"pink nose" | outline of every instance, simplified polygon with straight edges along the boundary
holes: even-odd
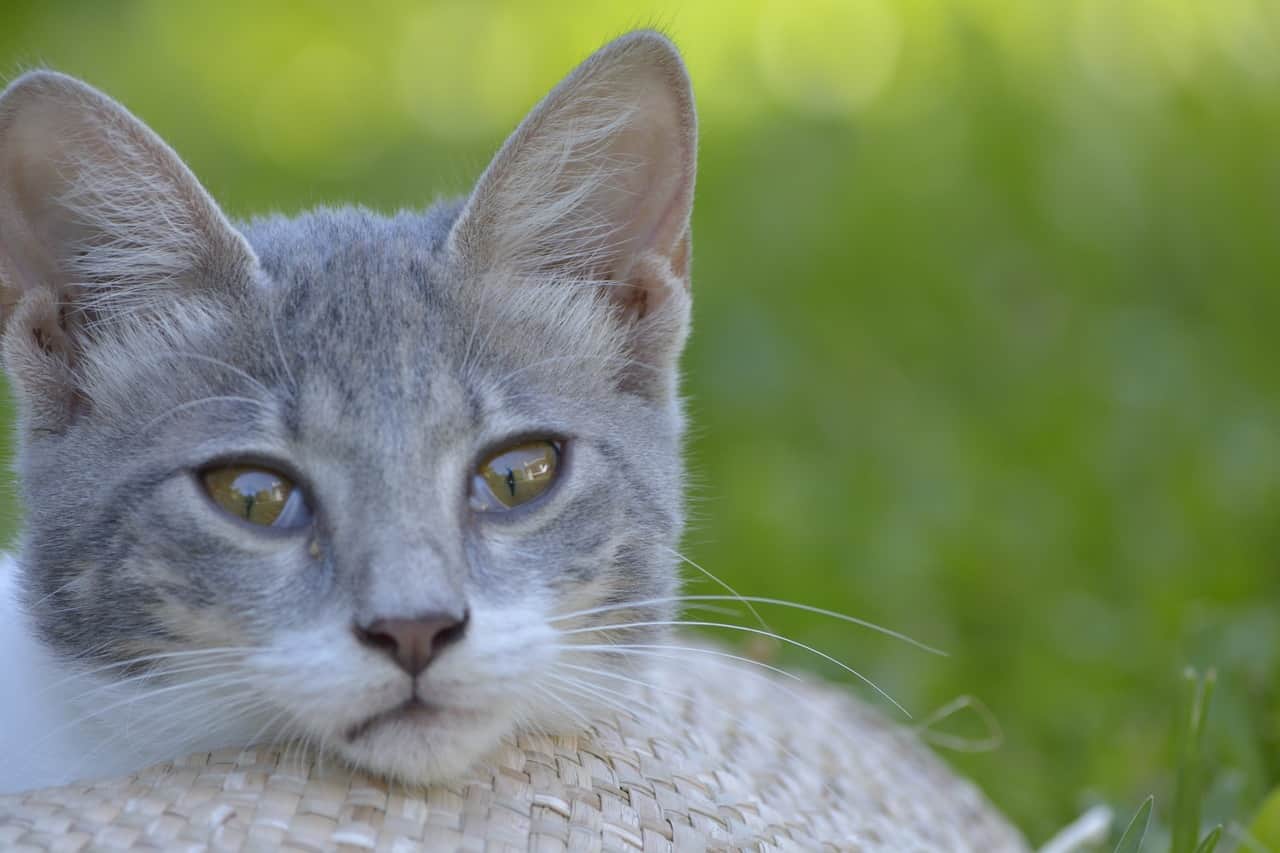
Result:
[[[398,666],[412,677],[418,676],[443,649],[461,639],[469,621],[469,611],[459,618],[451,614],[435,612],[422,614],[413,618],[378,619],[366,626],[354,626],[354,633],[363,644],[382,651],[392,658]]]

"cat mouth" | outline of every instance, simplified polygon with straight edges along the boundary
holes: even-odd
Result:
[[[348,728],[344,734],[345,740],[349,743],[362,739],[374,730],[386,724],[394,722],[407,722],[412,724],[427,723],[439,717],[446,711],[443,707],[426,702],[415,696],[395,706],[379,712]]]

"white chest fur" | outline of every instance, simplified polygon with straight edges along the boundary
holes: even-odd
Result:
[[[0,793],[65,782],[92,746],[81,736],[64,688],[68,673],[35,639],[29,620],[17,601],[16,579],[17,567],[11,556],[5,554],[0,561],[0,647],[4,650],[0,662],[0,753],[6,757],[0,764]]]
[[[144,731],[130,723],[146,699],[139,691],[75,667],[57,658],[36,639],[30,620],[17,601],[17,566],[11,555],[0,556],[0,694],[0,794],[122,774],[194,748],[221,746],[232,736],[226,733],[206,745],[190,731],[167,737],[152,730]]]

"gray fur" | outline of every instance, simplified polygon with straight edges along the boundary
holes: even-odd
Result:
[[[503,150],[471,198],[387,217],[359,208],[320,209],[294,218],[270,217],[232,229],[168,149],[112,102],[70,79],[40,71],[17,80],[0,99],[0,273],[6,287],[5,357],[20,405],[18,470],[26,519],[19,558],[23,600],[42,640],[66,662],[109,665],[176,650],[248,646],[235,665],[297,727],[368,767],[422,782],[466,767],[523,721],[564,726],[528,684],[556,651],[555,615],[610,603],[661,598],[676,590],[673,554],[684,516],[676,362],[687,328],[688,209],[692,195],[694,123],[687,79],[675,51],[662,36],[637,32],[603,48],[537,109]],[[374,745],[344,744],[340,732],[398,697],[394,667],[355,645],[349,626],[369,620],[468,609],[523,616],[531,641],[507,644],[499,667],[496,638],[471,636],[426,673],[430,701],[510,709],[461,733],[396,729]],[[199,488],[195,473],[217,460],[255,458],[296,475],[315,511],[314,528],[298,533],[253,530],[219,514]],[[563,437],[568,451],[560,482],[543,499],[499,517],[471,512],[466,491],[481,453],[518,435]],[[33,206],[16,170],[34,155],[10,142],[36,117],[57,128],[74,122],[86,140],[48,202]],[[575,620],[573,626],[668,618],[667,604]],[[580,152],[566,104],[600,119]],[[295,659],[280,638],[305,636],[318,643],[314,658]],[[610,639],[651,637],[659,628],[609,633]],[[459,687],[474,662],[478,685]],[[648,150],[662,174],[646,176]],[[545,173],[555,149],[560,177]]]

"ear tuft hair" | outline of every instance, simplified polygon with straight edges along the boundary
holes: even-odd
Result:
[[[696,173],[696,115],[690,81],[678,51],[664,35],[642,30],[614,40],[587,59],[534,108],[500,150],[479,181],[450,236],[450,247],[474,278],[496,273],[512,279],[599,285],[622,318],[636,328],[629,356],[658,367],[669,368],[682,346],[687,325],[690,240],[689,225]],[[641,329],[639,325],[662,313],[655,328]]]
[[[174,152],[118,103],[77,80],[55,72],[37,71],[18,78],[0,96],[0,275],[5,289],[0,303],[11,307],[36,290],[51,290],[74,311],[110,320],[118,311],[127,314],[166,296],[165,290],[191,291],[211,281],[240,283],[253,266],[253,253]]]
[[[122,106],[89,86],[57,72],[36,71],[16,79],[0,96],[0,325],[5,335],[6,365],[25,401],[36,407],[63,402],[74,392],[61,386],[67,372],[53,363],[74,366],[91,348],[99,324],[115,327],[153,315],[178,300],[213,293],[230,294],[250,282],[257,263],[252,251],[174,152]]]

